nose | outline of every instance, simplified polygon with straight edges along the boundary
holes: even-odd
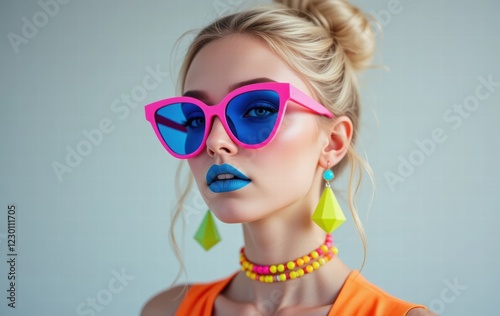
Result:
[[[207,152],[209,156],[213,157],[217,155],[227,155],[231,156],[237,154],[238,150],[238,146],[234,143],[226,131],[222,123],[218,117],[215,117],[210,131],[206,142]]]

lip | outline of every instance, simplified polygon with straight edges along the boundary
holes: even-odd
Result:
[[[212,165],[207,172],[206,177],[206,181],[209,188],[212,192],[217,193],[229,192],[237,190],[242,188],[250,183],[251,181],[247,176],[233,166],[229,164],[224,164],[220,165]],[[217,178],[221,175],[231,175],[235,178],[227,179],[221,179]]]

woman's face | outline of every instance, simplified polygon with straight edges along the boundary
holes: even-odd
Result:
[[[210,209],[221,221],[228,223],[237,223],[253,221],[269,216],[280,210],[302,211],[312,209],[318,198],[321,173],[319,162],[321,151],[328,141],[327,135],[319,130],[317,115],[290,101],[281,126],[273,141],[260,149],[246,149],[235,144],[228,135],[219,119],[215,118],[204,150],[198,156],[187,160],[202,196]],[[309,95],[311,94],[305,83],[276,55],[262,42],[249,36],[235,34],[212,42],[199,51],[188,70],[185,83],[185,91],[200,91],[205,95],[207,104],[217,104],[229,91],[230,87],[242,82],[260,78],[267,78],[279,82],[288,82]],[[206,179],[207,171],[212,165],[230,164],[251,180],[248,184],[234,191],[215,193],[210,190]]]

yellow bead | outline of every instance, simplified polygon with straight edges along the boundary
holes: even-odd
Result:
[[[297,273],[295,271],[291,271],[293,272],[290,272],[290,278],[292,279],[296,279],[297,277]]]
[[[267,278],[267,282],[270,283],[274,282],[273,281],[273,277],[272,276],[268,276]]]
[[[312,265],[315,270],[319,269],[320,265],[318,262],[313,262]]]
[[[279,277],[280,282],[281,281],[285,281],[286,279],[286,275],[284,274],[280,274]]]
[[[301,268],[297,270],[297,273],[299,277],[303,276],[305,273],[303,269]]]
[[[250,271],[246,271],[246,274],[248,278],[251,278],[251,272]]]
[[[332,247],[332,251],[336,256],[338,253],[338,248],[334,246]]]
[[[304,260],[301,258],[300,258],[296,260],[297,265],[300,266],[304,265]]]
[[[294,269],[295,267],[295,263],[291,261],[290,260],[287,264],[287,268],[290,270]]]
[[[323,252],[324,253],[328,252],[328,247],[327,246],[323,244],[321,247],[321,249]]]
[[[318,259],[319,264],[322,266],[326,263],[326,260],[323,258],[319,258],[321,259]]]
[[[307,265],[306,268],[307,272],[310,273],[315,269],[310,265]]]
[[[277,268],[279,272],[283,272],[285,269],[283,264],[279,264]]]
[[[250,263],[248,266],[248,270],[252,271],[253,269],[253,264]]]
[[[277,272],[277,268],[276,265],[272,265],[271,267],[270,265],[270,272],[274,274]]]
[[[312,253],[311,251],[311,255],[313,259],[319,258],[318,257],[319,255],[317,251],[313,251]]]
[[[264,276],[260,276],[259,279],[260,282],[264,282],[265,281],[265,277]]]
[[[310,262],[310,257],[309,256],[304,256],[303,258],[305,264],[306,262],[306,264]]]

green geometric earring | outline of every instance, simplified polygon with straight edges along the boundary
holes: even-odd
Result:
[[[328,169],[323,173],[323,177],[326,182],[326,186],[322,194],[318,204],[312,216],[312,220],[327,233],[330,233],[336,229],[344,223],[346,219],[334,194],[330,186],[330,182],[334,177],[333,171]]]
[[[207,251],[221,240],[220,236],[214,221],[213,216],[210,210],[208,210],[205,216],[194,237],[197,242]]]

